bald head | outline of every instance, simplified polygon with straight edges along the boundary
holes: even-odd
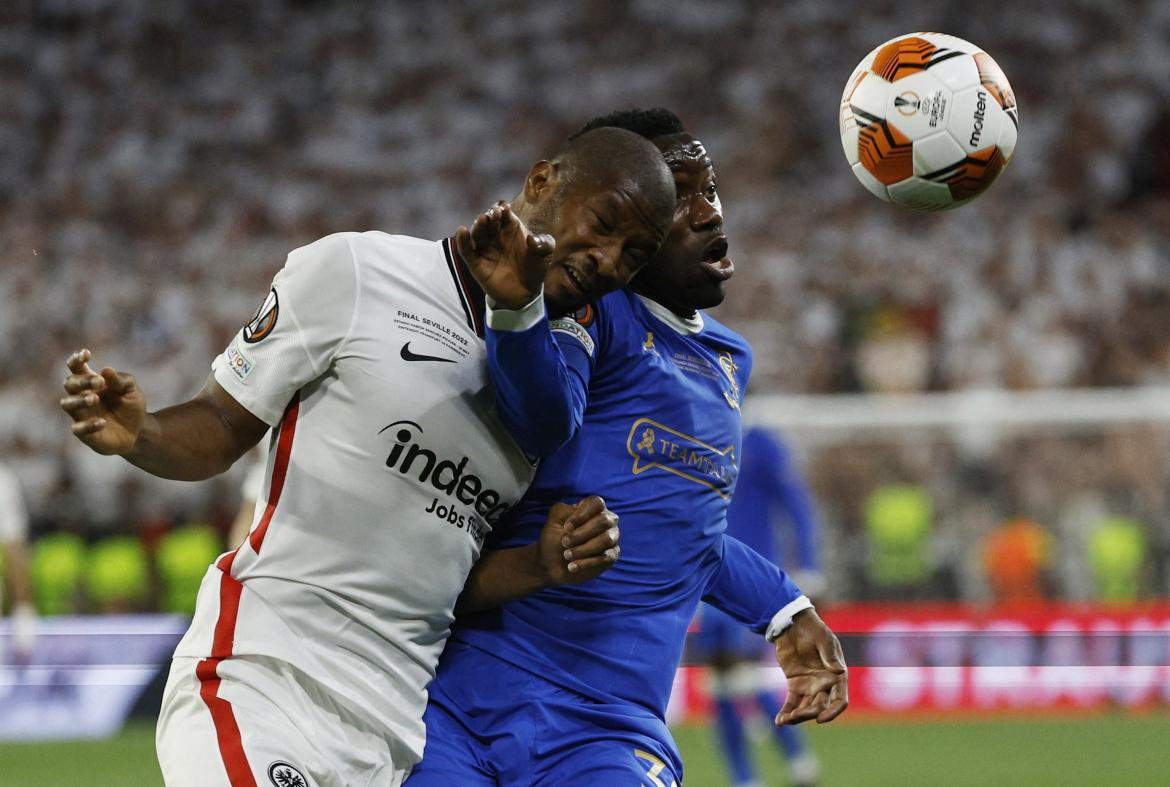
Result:
[[[662,216],[667,227],[672,219],[675,203],[675,188],[672,174],[664,162],[661,151],[645,138],[628,130],[612,127],[603,127],[587,131],[572,138],[565,146],[553,162],[562,184],[577,190],[620,190],[629,194],[641,194],[654,216]]]
[[[628,130],[606,127],[582,133],[570,140],[553,161],[539,161],[530,169],[521,192],[512,202],[512,208],[533,232],[550,235],[555,242],[543,288],[549,314],[561,316],[622,287],[657,253],[673,222],[676,201],[674,179],[659,149],[650,141]]]

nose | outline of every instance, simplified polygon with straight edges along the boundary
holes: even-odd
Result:
[[[589,256],[594,266],[595,271],[598,276],[612,278],[616,273],[621,257],[621,243],[609,243],[602,246],[596,247]]]
[[[621,242],[613,242],[596,247],[589,252],[588,257],[591,263],[600,288],[609,290],[625,285],[621,282],[623,267],[623,248]]]
[[[692,228],[698,230],[709,229],[721,225],[723,221],[721,206],[717,200],[711,201],[701,194],[696,194],[691,196],[690,215]]]

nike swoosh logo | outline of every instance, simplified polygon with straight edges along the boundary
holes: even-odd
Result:
[[[411,342],[408,342],[402,346],[400,353],[401,358],[406,361],[430,361],[450,363],[456,363],[455,359],[413,353],[409,348]]]

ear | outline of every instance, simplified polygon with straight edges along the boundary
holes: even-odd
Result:
[[[558,175],[556,166],[548,160],[542,160],[533,164],[525,180],[523,191],[524,201],[529,204],[538,204],[555,192],[558,182]]]

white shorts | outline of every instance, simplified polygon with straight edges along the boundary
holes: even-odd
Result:
[[[156,749],[166,786],[173,787],[398,787],[408,775],[414,759],[397,743],[347,707],[338,703],[318,684],[283,661],[264,657],[235,656],[223,660],[175,658],[172,663],[156,731]]]

